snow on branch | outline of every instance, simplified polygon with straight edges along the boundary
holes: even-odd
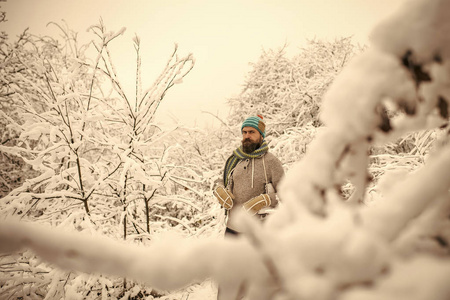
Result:
[[[290,170],[283,185],[283,193],[296,195],[312,211],[322,215],[326,214],[326,200],[324,196],[326,191],[340,186],[348,179],[356,186],[356,193],[349,202],[362,202],[365,188],[370,179],[367,173],[368,149],[377,142],[385,142],[409,131],[439,127],[448,124],[448,111],[450,76],[450,43],[446,37],[449,33],[450,22],[448,17],[444,18],[441,12],[450,11],[450,4],[446,1],[413,1],[414,5],[404,7],[402,11],[376,29],[373,47],[352,61],[335,80],[325,95],[322,110],[321,118],[325,125],[325,129],[310,146],[310,150],[300,162]],[[415,32],[407,29],[405,24],[420,24],[424,29]],[[395,107],[396,118],[391,117],[387,112],[387,105]],[[429,36],[442,37],[439,41],[428,42]],[[392,43],[399,48],[386,47]],[[439,60],[434,56],[429,53],[439,54]],[[413,23],[404,23],[405,18]],[[420,33],[424,35],[421,41]],[[439,105],[442,100],[445,104]]]
[[[243,240],[229,241],[212,239],[196,240],[160,240],[150,248],[132,245],[98,236],[88,236],[75,232],[71,233],[60,229],[52,229],[34,224],[9,220],[1,221],[0,232],[0,253],[17,252],[24,248],[30,249],[47,261],[63,269],[74,270],[90,273],[97,273],[129,277],[158,289],[175,289],[210,277],[221,278],[226,282],[238,282],[255,278],[261,280],[268,276],[260,262],[257,255],[248,242]],[[220,271],[226,268],[239,268],[240,264],[248,267],[234,277]],[[237,247],[242,251],[240,257],[235,257],[234,251]]]

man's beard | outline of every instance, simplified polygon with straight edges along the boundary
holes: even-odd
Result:
[[[249,139],[246,139],[242,141],[242,148],[245,153],[249,154],[251,153],[260,147],[261,143],[259,142],[253,142]]]

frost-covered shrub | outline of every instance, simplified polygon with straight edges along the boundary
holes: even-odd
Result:
[[[164,191],[166,181],[170,174],[170,163],[165,159],[163,151],[157,147],[159,138],[167,133],[156,129],[154,118],[159,104],[169,90],[191,71],[194,64],[193,56],[177,57],[177,45],[160,75],[149,88],[143,91],[140,75],[141,64],[139,38],[134,40],[137,57],[136,98],[128,96],[121,85],[108,45],[121,35],[125,29],[109,33],[102,23],[89,29],[96,37],[90,44],[95,54],[93,59],[87,55],[87,46],[78,46],[75,32],[58,25],[67,39],[61,41],[37,37],[24,33],[16,44],[9,44],[7,40],[2,41],[5,68],[2,69],[2,95],[5,99],[2,124],[6,131],[3,137],[13,140],[0,146],[3,158],[15,157],[34,169],[25,181],[1,199],[0,214],[2,218],[13,217],[91,234],[102,234],[118,239],[125,239],[147,242],[151,231],[157,231],[177,221],[191,230],[192,224],[184,223],[182,214],[172,217],[170,210],[179,211],[180,202],[168,197],[164,198],[167,210],[152,219],[150,214],[156,198],[167,195]],[[43,273],[41,294],[52,293],[52,289],[62,287],[49,284],[52,272]],[[5,287],[6,291],[14,291],[19,283],[9,282]],[[32,281],[26,286],[33,286],[37,281]],[[154,220],[154,229],[149,225]]]
[[[0,72],[2,78],[0,88],[0,145],[11,146],[17,145],[19,136],[21,133],[20,127],[24,122],[23,117],[24,111],[17,108],[23,104],[23,99],[17,96],[17,91],[21,90],[29,95],[32,95],[35,87],[40,84],[43,85],[43,80],[37,76],[35,71],[36,61],[39,61],[39,56],[43,55],[44,51],[42,47],[35,45],[40,42],[33,38],[28,31],[24,31],[16,40],[9,42],[8,37],[5,33],[0,40],[0,58],[2,62]],[[31,169],[29,164],[26,164],[22,158],[2,152],[1,155],[1,179],[0,186],[1,188],[0,197],[2,197],[15,188],[23,184],[26,179],[36,177],[40,172]],[[45,103],[38,100],[39,96],[35,95],[29,98],[29,104],[34,109],[41,111]],[[47,39],[49,45],[45,51],[53,56],[57,56],[57,46],[51,39]],[[29,147],[35,147],[38,141],[28,141]],[[33,84],[29,84],[30,80]]]
[[[290,58],[286,57],[284,49],[264,51],[257,62],[252,64],[252,69],[247,76],[243,91],[238,97],[228,100],[232,109],[230,124],[238,124],[249,115],[261,114],[267,119],[268,127],[268,135],[272,133],[276,135],[282,134],[285,128],[300,127],[310,124],[316,127],[320,126],[319,113],[323,95],[329,85],[342,69],[352,58],[356,54],[363,50],[354,45],[350,38],[341,38],[331,42],[316,40],[309,41],[306,47],[300,50],[298,54]]]

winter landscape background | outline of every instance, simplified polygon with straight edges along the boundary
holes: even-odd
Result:
[[[0,299],[214,299],[218,281],[231,300],[242,286],[248,299],[449,299],[450,183],[449,113],[450,85],[450,2],[442,0],[412,0],[373,29],[371,47],[357,47],[350,36],[328,40],[311,40],[293,56],[287,56],[284,48],[264,50],[252,63],[241,94],[228,100],[231,113],[218,128],[162,127],[155,121],[161,103],[171,91],[183,88],[183,82],[195,69],[195,54],[179,55],[177,44],[152,85],[143,80],[141,40],[138,36],[132,41],[135,51],[135,92],[127,91],[120,79],[111,45],[122,42],[123,28],[110,28],[101,21],[89,28],[90,44],[79,44],[77,34],[66,23],[52,23],[61,33],[57,36],[37,36],[27,31],[17,38],[1,33],[1,114]],[[215,180],[220,177],[225,160],[240,141],[240,125],[246,116],[262,113],[267,124],[269,148],[282,162],[287,173],[278,191],[283,203],[262,225],[242,213],[242,224],[248,233],[240,239],[223,240],[224,217],[211,192]]]

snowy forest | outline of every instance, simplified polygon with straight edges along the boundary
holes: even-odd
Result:
[[[450,145],[449,141],[450,57],[450,0],[413,0],[373,29],[370,46],[357,46],[350,37],[339,37],[332,41],[312,40],[294,56],[288,58],[283,47],[265,50],[252,63],[241,93],[228,101],[231,112],[218,128],[161,127],[155,122],[159,105],[173,89],[183,89],[183,79],[195,71],[195,53],[180,57],[176,43],[159,75],[151,84],[142,80],[142,53],[139,36],[130,42],[123,39],[124,29],[110,28],[101,21],[89,28],[90,42],[82,45],[68,24],[53,23],[62,33],[57,37],[37,36],[26,30],[17,38],[2,32],[0,38],[0,139],[0,299],[216,299],[217,285],[221,286],[227,299],[235,299],[241,289],[245,289],[245,300],[338,300],[371,299],[450,300]],[[222,176],[225,160],[241,142],[240,126],[246,117],[262,113],[267,125],[267,139],[271,151],[280,159],[286,172],[278,192],[281,202],[262,224],[243,212],[240,221],[247,233],[237,238],[224,239],[224,212],[212,194],[214,182]],[[133,42],[136,57],[134,94],[127,93],[116,67],[111,44]],[[6,13],[0,13],[0,22],[7,22]]]

